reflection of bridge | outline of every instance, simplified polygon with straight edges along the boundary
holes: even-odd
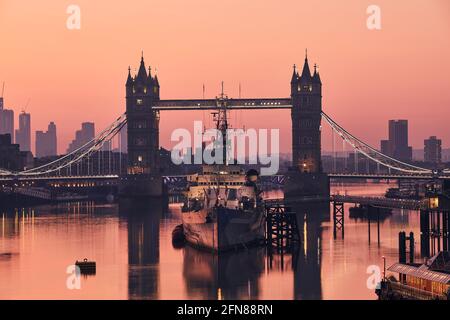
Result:
[[[394,199],[382,197],[366,197],[362,196],[342,195],[333,195],[329,198],[333,201],[341,203],[351,203],[355,204],[368,205],[380,207],[391,208],[397,208],[415,210],[419,210],[427,205],[423,202],[418,200],[410,199]]]
[[[159,80],[147,71],[142,58],[138,74],[133,78],[129,72],[126,86],[127,94],[127,112],[119,117],[110,125],[93,139],[78,149],[51,162],[34,168],[16,172],[0,169],[0,181],[51,181],[57,183],[68,183],[75,182],[79,186],[88,181],[98,183],[117,183],[119,172],[113,172],[109,175],[104,175],[94,169],[93,159],[100,153],[104,144],[112,140],[128,122],[128,173],[130,185],[138,183],[135,177],[159,175],[159,112],[174,110],[217,110],[224,107],[230,110],[291,109],[293,123],[293,168],[303,174],[322,174],[320,159],[320,119],[322,118],[341,139],[354,150],[356,154],[360,153],[378,165],[387,168],[390,174],[330,174],[329,178],[406,179],[449,179],[450,169],[443,170],[439,175],[430,170],[400,161],[384,154],[352,135],[321,110],[321,81],[317,70],[311,75],[307,58],[301,76],[295,69],[291,81],[291,97],[285,98],[233,99],[226,97],[206,99],[160,100],[159,95]],[[272,183],[281,185],[285,183],[285,177],[279,175],[267,178]],[[183,178],[164,177],[165,184],[178,185]]]

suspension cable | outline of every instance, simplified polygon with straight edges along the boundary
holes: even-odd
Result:
[[[331,127],[335,131],[357,151],[361,153],[370,159],[386,167],[396,170],[408,173],[417,173],[428,174],[432,172],[430,169],[423,168],[406,163],[388,156],[384,154],[360,140],[348,132],[343,128],[339,125],[326,114],[322,111],[322,116]],[[377,156],[380,158],[379,160]]]

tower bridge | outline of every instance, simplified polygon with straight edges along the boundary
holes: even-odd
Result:
[[[450,176],[450,168],[438,173],[431,170],[406,163],[385,155],[356,137],[343,128],[328,115],[322,111],[322,82],[316,65],[311,72],[307,55],[301,72],[294,66],[290,82],[290,97],[279,97],[235,99],[231,98],[222,99],[219,104],[219,99],[160,99],[160,85],[157,75],[152,76],[150,67],[147,69],[142,56],[137,75],[132,75],[130,67],[125,85],[126,93],[126,112],[93,139],[73,152],[42,166],[17,172],[0,169],[0,183],[4,182],[49,181],[53,183],[69,183],[75,180],[78,186],[89,183],[112,183],[119,186],[120,194],[124,196],[161,196],[164,190],[163,183],[180,182],[175,178],[163,177],[159,154],[159,112],[187,110],[218,110],[224,102],[228,110],[291,109],[292,131],[292,167],[286,175],[273,177],[277,181],[284,184],[285,194],[298,197],[312,197],[329,199],[329,178],[347,178],[446,179]],[[379,165],[394,171],[392,174],[355,175],[351,174],[327,174],[323,172],[321,160],[321,131],[322,119],[347,145]],[[126,174],[103,174],[93,171],[92,156],[101,151],[103,144],[115,137],[125,124],[127,124],[128,142],[128,159]],[[87,174],[83,177],[72,175],[76,167],[85,162],[88,168]]]

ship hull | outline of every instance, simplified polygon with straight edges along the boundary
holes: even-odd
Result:
[[[260,244],[264,241],[265,235],[264,215],[258,210],[247,212],[226,208],[215,208],[215,218],[208,221],[208,214],[207,210],[201,210],[197,212],[187,212],[183,213],[183,228],[186,240],[192,246],[214,251],[225,251],[247,246]]]

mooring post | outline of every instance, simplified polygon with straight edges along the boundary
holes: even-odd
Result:
[[[336,203],[337,202],[333,201],[333,238],[336,239],[337,230],[336,219]]]
[[[421,244],[421,256],[424,257],[429,257],[430,255],[430,212],[427,210],[420,210],[420,228],[421,236],[420,234]]]
[[[441,250],[441,215],[443,215],[443,212],[439,210],[437,213],[437,242],[438,250],[436,251],[440,252]]]
[[[408,239],[409,241],[409,247],[410,253],[409,251],[410,259],[410,264],[413,264],[414,262],[415,245],[414,240],[414,233],[412,232],[411,231]]]
[[[371,211],[371,207],[369,204],[367,207],[368,226],[368,241],[370,246],[371,240],[371,220],[370,215]]]
[[[380,239],[380,208],[377,208],[377,239],[378,247],[379,247],[381,242]]]
[[[405,264],[406,262],[406,234],[403,230],[402,232],[399,232],[399,263],[401,263]]]
[[[443,233],[443,251],[448,251],[449,245],[449,233],[448,235],[449,229],[449,211],[443,211],[443,217],[442,215],[443,223],[443,229],[442,227]]]

